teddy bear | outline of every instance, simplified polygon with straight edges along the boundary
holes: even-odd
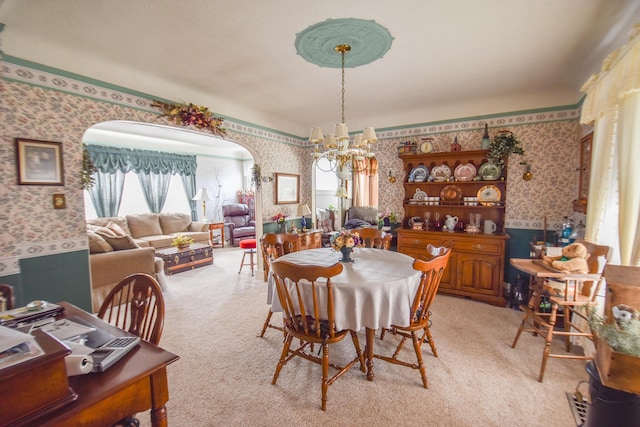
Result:
[[[589,268],[587,261],[589,255],[585,246],[580,243],[573,243],[563,247],[561,256],[544,256],[543,260],[545,263],[558,270],[569,273],[581,274],[585,274],[589,273]]]

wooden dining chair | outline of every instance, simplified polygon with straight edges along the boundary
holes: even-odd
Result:
[[[159,344],[163,329],[165,312],[165,306],[161,288],[157,281],[150,274],[136,273],[126,277],[112,289],[99,309],[97,316],[109,323],[139,337],[144,340],[157,345]]]
[[[15,304],[13,289],[13,287],[7,284],[0,284],[0,311],[4,311],[13,309]]]
[[[327,267],[308,265],[303,266],[275,260],[272,265],[278,297],[283,309],[286,337],[278,364],[271,384],[275,385],[282,369],[287,362],[296,356],[322,365],[322,394],[321,409],[326,411],[328,387],[353,366],[356,362],[360,362],[360,370],[365,371],[364,357],[360,347],[357,335],[353,330],[337,330],[334,308],[333,286],[331,278],[341,273],[343,269],[342,264],[337,263]],[[329,362],[329,346],[343,340],[349,334],[355,347],[355,356],[342,367]],[[300,339],[300,346],[292,350],[291,345],[294,338]],[[320,345],[321,357],[316,355],[313,348],[315,344]],[[339,371],[329,378],[329,366]]]
[[[268,282],[268,286],[270,286],[269,279],[270,270],[272,261],[285,254],[285,247],[292,251],[297,246],[292,244],[290,245],[285,243],[284,233],[265,233],[260,240],[265,272],[264,280]],[[271,320],[273,313],[270,307],[261,331],[258,336],[263,337],[269,327],[284,332],[283,326],[276,325],[271,323]]]
[[[551,294],[549,298],[551,305],[549,313],[540,309],[540,302],[545,280],[533,279],[531,286],[531,296],[527,305],[519,305],[524,314],[511,347],[515,348],[520,336],[523,331],[530,332],[534,335],[543,337],[545,341],[538,381],[542,383],[548,358],[576,359],[581,360],[593,360],[592,355],[571,353],[571,337],[584,337],[592,341],[594,340],[593,334],[588,325],[588,308],[597,304],[596,300],[603,282],[602,271],[605,263],[611,258],[612,250],[609,246],[598,245],[582,240],[575,240],[587,248],[588,257],[587,262],[589,270],[589,274],[566,274],[559,278],[552,278],[559,287],[557,294]],[[565,337],[565,353],[551,353],[551,346],[555,336]],[[559,320],[563,320],[563,327],[559,328],[557,324]]]
[[[448,263],[451,252],[451,248],[436,249],[440,254],[427,261],[419,259],[414,260],[413,266],[415,270],[421,271],[420,282],[411,303],[408,325],[392,325],[389,331],[392,335],[398,335],[402,337],[392,356],[374,354],[373,357],[392,363],[409,367],[420,371],[424,388],[428,388],[427,376],[422,356],[422,343],[428,342],[435,357],[439,357],[430,330],[431,317],[430,307],[434,299],[445,269]],[[407,339],[411,339],[413,344],[417,363],[409,363],[398,358]]]
[[[389,250],[391,245],[391,241],[393,236],[391,234],[373,227],[365,227],[353,230],[359,233],[358,234],[363,241],[364,247],[371,248],[376,248],[380,249]]]

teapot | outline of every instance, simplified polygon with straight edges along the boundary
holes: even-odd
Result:
[[[445,224],[448,230],[452,231],[454,230],[456,225],[458,222],[458,218],[459,217],[455,216],[446,215],[446,217]]]

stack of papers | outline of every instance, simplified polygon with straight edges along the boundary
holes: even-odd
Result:
[[[0,326],[0,370],[32,359],[44,354],[44,352],[38,344],[33,336],[7,327]]]

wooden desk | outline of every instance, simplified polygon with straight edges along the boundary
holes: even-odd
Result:
[[[142,340],[140,345],[125,356],[105,372],[69,377],[69,386],[78,395],[78,399],[37,419],[30,420],[27,425],[48,426],[109,426],[130,415],[151,409],[150,417],[152,426],[168,426],[166,403],[169,399],[166,367],[180,357]],[[66,308],[63,317],[76,316],[115,335],[123,335],[123,331],[68,303],[59,303]]]
[[[221,244],[223,249],[224,247],[225,241],[224,222],[213,222],[208,224],[209,229],[210,243],[211,246],[214,246],[214,236],[213,231],[216,230],[220,230],[221,236]]]

